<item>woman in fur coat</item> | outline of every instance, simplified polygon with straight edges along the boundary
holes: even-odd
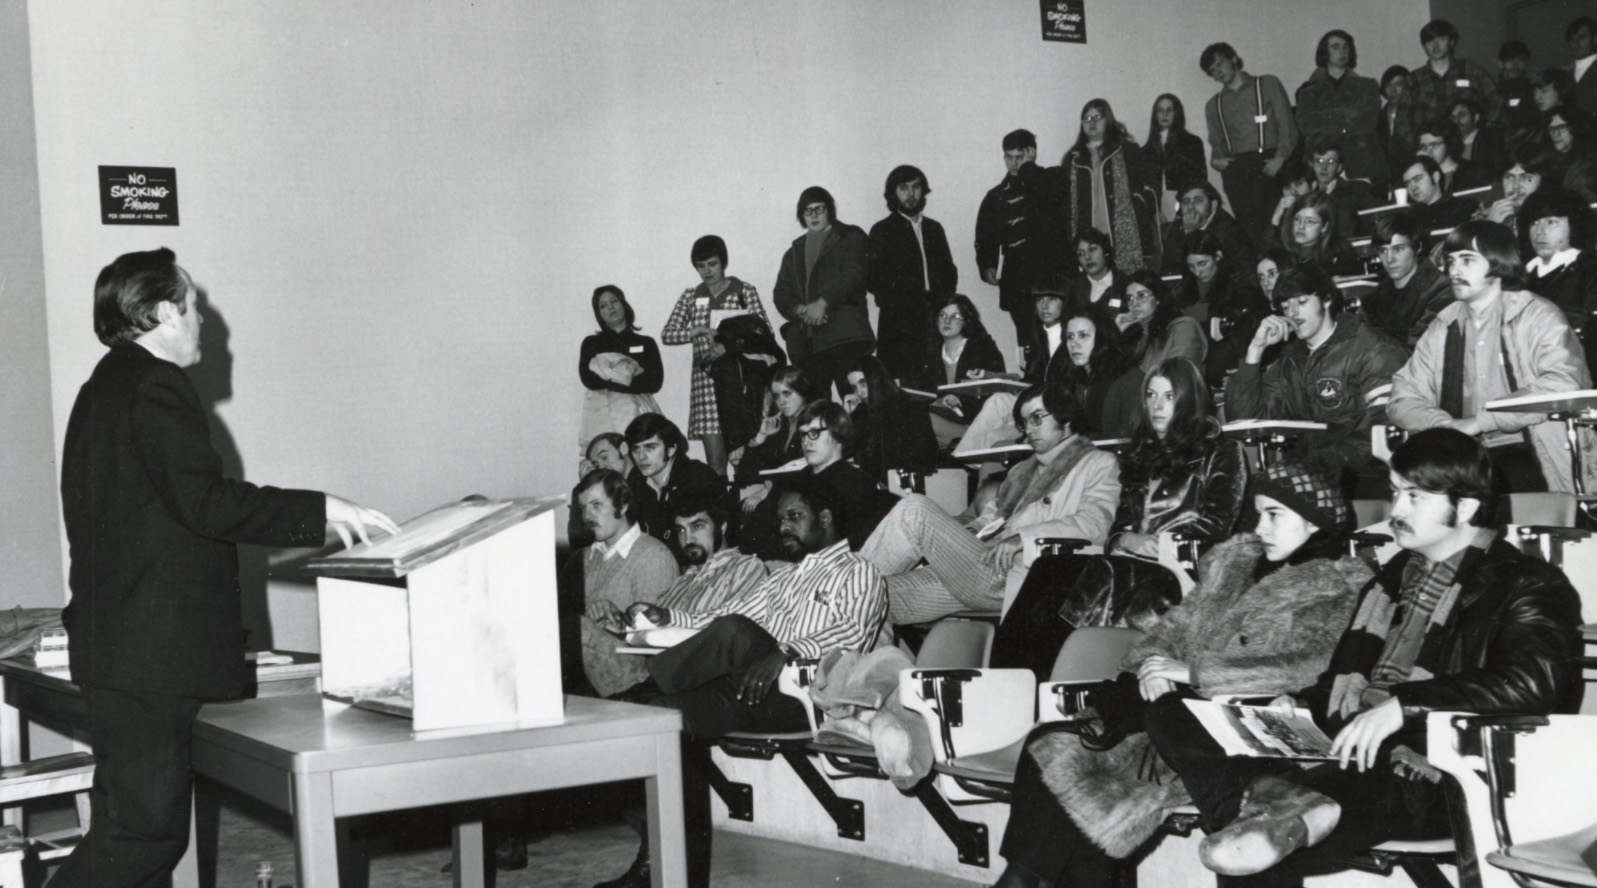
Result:
[[[1360,589],[1374,576],[1368,565],[1354,557],[1338,557],[1337,535],[1348,527],[1350,510],[1333,477],[1288,463],[1254,476],[1249,487],[1259,519],[1255,534],[1242,533],[1213,548],[1200,562],[1199,584],[1128,653],[1112,696],[1119,704],[1099,708],[1129,729],[1130,737],[1104,751],[1088,750],[1077,735],[1041,727],[1030,740],[1017,770],[1011,814],[1000,852],[1009,864],[994,888],[1111,886],[1119,861],[1132,856],[1152,837],[1171,809],[1191,802],[1182,784],[1157,756],[1140,729],[1142,703],[1164,694],[1272,696],[1309,686],[1319,677],[1349,620]]]

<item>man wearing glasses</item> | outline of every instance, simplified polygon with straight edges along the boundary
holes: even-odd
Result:
[[[781,327],[791,361],[818,382],[834,382],[840,397],[848,393],[847,370],[860,358],[872,353],[875,344],[866,304],[868,252],[868,238],[861,228],[838,221],[835,200],[825,188],[813,185],[801,193],[795,214],[805,233],[793,241],[782,260],[773,293],[774,304],[788,322]]]
[[[1340,149],[1333,143],[1314,145],[1311,149],[1311,167],[1318,189],[1333,200],[1337,211],[1336,231],[1345,238],[1364,233],[1363,224],[1358,212],[1377,204],[1369,181],[1343,178],[1344,167]]]
[[[974,515],[949,516],[924,495],[909,494],[889,512],[859,552],[887,578],[890,620],[896,624],[923,623],[964,610],[993,611],[1007,608],[1037,553],[1038,539],[1054,537],[1082,539],[1099,546],[1105,541],[1118,503],[1121,486],[1116,458],[1077,433],[1085,412],[1060,382],[1032,385],[1018,397],[1012,414],[1034,455],[1012,468],[993,500]]]
[[[830,401],[815,401],[805,407],[797,417],[798,431],[807,474],[818,484],[831,492],[836,501],[838,514],[834,516],[851,549],[858,551],[896,498],[878,488],[871,476],[844,458],[856,444],[856,429],[848,413],[842,406]]]
[[[1374,292],[1361,301],[1360,314],[1366,325],[1384,332],[1411,350],[1433,318],[1453,300],[1449,280],[1426,257],[1428,232],[1410,212],[1390,215],[1379,224],[1372,240],[1378,251],[1384,276]]]

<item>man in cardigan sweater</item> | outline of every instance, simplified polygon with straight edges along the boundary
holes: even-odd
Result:
[[[625,628],[625,611],[637,601],[653,601],[678,578],[677,561],[669,548],[635,523],[636,507],[629,484],[618,472],[601,469],[589,473],[579,482],[575,493],[584,526],[591,530],[596,541],[581,554],[583,567],[584,609],[581,625],[582,670],[600,696],[615,694],[642,680],[646,674],[639,657],[617,654],[621,641],[617,634]]]
[[[1274,708],[1306,707],[1334,740],[1330,751],[1336,760],[1305,771],[1287,760],[1226,756],[1186,707],[1180,693],[1167,693],[1152,703],[1145,719],[1150,740],[1194,796],[1209,834],[1199,848],[1205,866],[1226,876],[1250,876],[1228,885],[1299,885],[1303,876],[1339,868],[1341,860],[1391,838],[1435,838],[1449,834],[1442,776],[1425,758],[1425,716],[1434,710],[1461,710],[1484,714],[1573,712],[1580,702],[1578,625],[1581,621],[1579,597],[1561,570],[1500,540],[1492,521],[1492,468],[1486,447],[1460,431],[1437,428],[1416,434],[1392,455],[1392,529],[1402,552],[1365,589],[1325,672],[1314,686],[1277,699]]]
[[[1016,399],[1012,417],[1036,452],[1011,470],[996,498],[967,524],[944,512],[925,496],[909,494],[884,518],[859,553],[887,577],[890,619],[896,624],[922,623],[966,609],[989,611],[1007,608],[1036,555],[1038,538],[1059,537],[1082,539],[1099,546],[1105,541],[1119,500],[1120,486],[1117,460],[1077,433],[1085,413],[1061,383],[1053,382],[1031,386]]]

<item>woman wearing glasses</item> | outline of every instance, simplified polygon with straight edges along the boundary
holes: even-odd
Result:
[[[1363,267],[1338,227],[1338,214],[1336,202],[1328,195],[1321,192],[1313,192],[1297,199],[1283,218],[1279,228],[1280,241],[1293,256],[1296,263],[1316,263],[1335,276],[1355,276],[1363,273]]]
[[[1084,229],[1095,228],[1108,234],[1113,244],[1117,270],[1126,274],[1142,268],[1157,268],[1158,233],[1154,223],[1160,199],[1154,178],[1154,170],[1113,112],[1108,102],[1102,98],[1089,101],[1082,111],[1079,137],[1060,163],[1068,187],[1067,210],[1072,241]]]
[[[1546,127],[1550,143],[1556,152],[1553,184],[1561,183],[1563,188],[1576,192],[1588,202],[1597,201],[1597,124],[1590,113],[1564,106],[1558,106],[1546,113]]]
[[[938,386],[1004,374],[1006,366],[1001,352],[983,325],[979,312],[969,298],[959,293],[943,299],[936,309],[935,320],[936,334],[926,360],[928,376],[918,382],[925,391],[935,391]],[[931,405],[932,426],[940,447],[947,447],[965,434],[982,405],[982,399],[968,395],[962,396],[949,394],[937,398]]]
[[[1170,358],[1183,357],[1202,367],[1208,351],[1208,339],[1198,320],[1182,312],[1178,297],[1154,272],[1145,270],[1132,274],[1126,288],[1126,326],[1122,329],[1124,342],[1144,372],[1154,369]]]

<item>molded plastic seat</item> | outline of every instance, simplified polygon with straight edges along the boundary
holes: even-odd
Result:
[[[1559,884],[1597,887],[1597,873],[1582,855],[1592,856],[1597,848],[1597,823],[1584,829],[1561,837],[1511,845],[1503,850],[1487,853],[1487,861],[1493,865],[1513,873],[1554,882]]]

